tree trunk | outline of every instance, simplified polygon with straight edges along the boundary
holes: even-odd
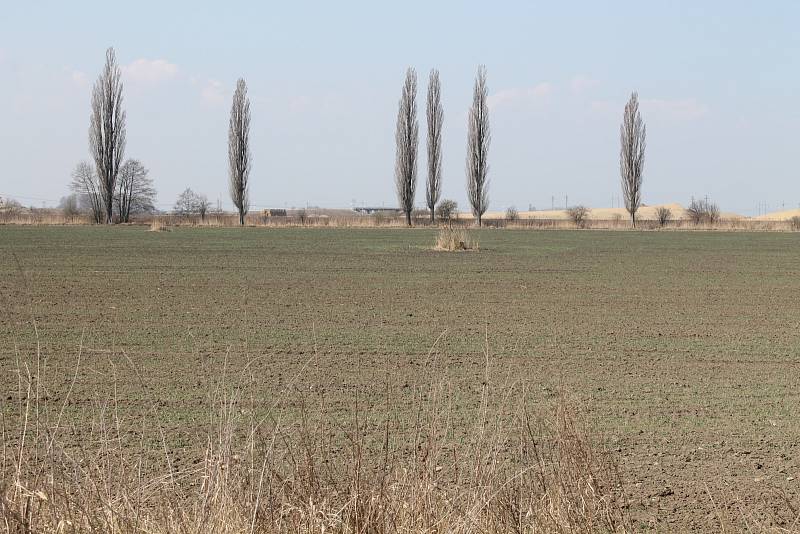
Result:
[[[243,211],[240,210],[239,215],[239,221],[241,226],[244,226],[244,215]]]
[[[478,213],[477,218],[478,227],[481,227],[482,223],[482,215]]]
[[[407,226],[411,227],[412,226],[411,217],[411,213],[410,211],[406,211],[406,220]]]
[[[435,211],[432,207],[430,210],[430,221],[432,225],[435,224]]]

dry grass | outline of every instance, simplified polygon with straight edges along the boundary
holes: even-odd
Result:
[[[479,244],[477,240],[472,237],[467,230],[447,227],[440,230],[437,236],[434,249],[442,251],[466,251],[479,249]]]
[[[206,452],[181,469],[171,463],[164,430],[154,423],[157,399],[137,417],[119,418],[114,394],[96,404],[89,429],[75,428],[64,414],[71,395],[58,402],[47,400],[47,387],[38,379],[45,374],[41,358],[19,364],[19,392],[14,413],[21,429],[14,448],[4,446],[12,441],[4,434],[0,520],[5,532],[226,533],[340,532],[345,533],[421,532],[631,532],[619,475],[608,454],[597,447],[577,409],[562,395],[545,417],[532,414],[524,387],[490,384],[489,357],[480,405],[474,408],[475,427],[465,437],[450,427],[451,409],[448,399],[453,386],[442,380],[413,386],[413,395],[406,399],[386,375],[385,402],[377,406],[361,406],[356,392],[350,421],[335,420],[327,413],[324,400],[294,387],[257,417],[244,389],[221,382],[209,398]],[[148,446],[164,446],[164,467],[153,475]],[[417,417],[410,428],[404,427],[396,413],[402,403],[409,403]],[[81,445],[67,446],[64,436],[77,432],[89,433]],[[139,443],[138,452],[131,452],[130,443]],[[298,384],[302,377],[296,375],[290,385]],[[75,379],[83,372],[77,363]]]
[[[170,231],[170,226],[158,218],[153,218],[150,223],[149,231],[154,232],[161,232]]]
[[[0,210],[0,224],[19,225],[85,225],[92,224],[91,218],[84,215],[66,215],[60,210],[37,209],[24,211],[12,210]]]
[[[310,211],[303,216],[296,215],[271,217],[256,213],[246,215],[245,226],[283,228],[287,227],[376,228],[407,228],[404,218],[382,214],[378,215],[328,215],[323,212]],[[775,220],[760,218],[723,218],[711,224],[705,222],[695,223],[687,219],[673,218],[661,226],[658,220],[638,219],[635,231],[660,229],[665,230],[761,231],[774,232],[796,231],[800,224],[791,219]],[[93,224],[89,216],[84,215],[66,216],[59,210],[42,209],[33,211],[0,211],[0,224],[19,225],[88,225]],[[181,216],[169,214],[140,215],[133,218],[132,224],[151,225],[155,220],[168,227],[239,227],[238,215],[213,213],[202,219],[198,216]],[[576,229],[576,223],[567,218],[513,218],[504,217],[483,219],[484,226],[491,228],[553,230]],[[629,220],[615,215],[608,219],[583,217],[580,228],[600,230],[632,230]],[[413,226],[426,228],[437,227],[441,222],[432,224],[428,215],[413,218]],[[462,217],[447,225],[463,228],[473,224],[472,218]]]

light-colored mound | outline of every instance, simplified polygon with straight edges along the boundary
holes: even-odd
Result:
[[[641,206],[637,213],[637,220],[657,220],[657,210],[662,207],[668,208],[671,212],[671,220],[688,219],[686,208],[677,203],[666,204],[647,206]],[[588,219],[605,221],[620,220],[629,220],[629,214],[625,208],[590,208]],[[520,211],[518,215],[520,219],[529,220],[568,220],[569,216],[566,210],[562,209],[552,210]],[[484,219],[506,219],[505,211],[490,211],[484,214]],[[737,213],[721,212],[721,218],[725,220],[737,220],[745,218]],[[459,213],[459,218],[468,219],[474,218],[470,212]]]
[[[629,220],[629,214],[625,208],[590,208],[588,218],[592,220]],[[566,210],[562,209],[551,210],[519,211],[519,219],[560,220],[568,220],[569,216]],[[638,211],[637,218],[641,220],[657,220],[656,211],[660,206],[642,206]],[[685,209],[677,203],[662,205],[672,211],[672,218],[677,219],[682,218],[685,214]],[[489,211],[484,216],[485,219],[503,219],[506,217],[505,212],[497,211]],[[470,212],[465,213],[461,213],[460,217],[469,219],[473,218]]]
[[[774,221],[787,221],[795,217],[800,217],[800,209],[793,209],[787,210],[774,212],[758,216],[752,217],[753,220]]]

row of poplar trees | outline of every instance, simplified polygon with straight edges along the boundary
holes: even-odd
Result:
[[[126,146],[126,116],[123,107],[121,72],[113,48],[107,50],[105,67],[94,86],[92,94],[89,136],[90,151],[94,160],[100,199],[107,224],[113,222],[113,201]],[[472,105],[469,111],[466,168],[468,198],[478,226],[482,225],[482,218],[488,207],[488,151],[491,138],[487,98],[486,68],[480,65],[475,80]],[[416,70],[408,68],[399,103],[396,131],[395,181],[399,203],[409,226],[414,205],[417,178],[418,126],[416,98],[417,88]],[[239,78],[233,98],[229,124],[228,148],[230,196],[238,212],[239,222],[243,226],[249,207],[249,177],[252,165],[252,157],[249,144],[251,115],[246,83]],[[625,107],[623,122],[620,129],[620,168],[624,199],[634,227],[636,222],[636,213],[641,204],[641,193],[646,131],[640,114],[637,94],[633,93]],[[441,196],[442,174],[442,139],[443,113],[439,72],[433,69],[429,78],[426,113],[427,125],[427,165],[426,200],[432,222]]]
[[[92,90],[89,136],[89,147],[95,168],[93,173],[96,178],[98,203],[102,204],[99,211],[104,215],[97,221],[111,224],[113,220],[113,205],[123,164],[126,142],[126,114],[123,108],[123,87],[120,68],[113,48],[108,48],[105,65]],[[249,177],[252,161],[249,145],[250,129],[250,102],[245,81],[239,78],[233,100],[230,117],[228,147],[229,171],[229,187],[231,198],[238,212],[239,222],[243,225],[249,206]]]
[[[482,225],[482,218],[488,207],[488,151],[491,138],[488,112],[486,74],[485,66],[479,66],[475,82],[472,103],[469,111],[466,165],[467,193],[471,209],[478,226]],[[415,69],[409,68],[406,73],[398,108],[396,140],[395,182],[399,206],[405,216],[407,225],[411,226],[416,192],[418,147],[418,125],[416,100],[417,78]],[[630,215],[632,226],[636,226],[636,213],[641,205],[641,192],[646,140],[646,129],[639,111],[638,95],[634,91],[625,107],[623,121],[620,129],[620,165],[621,183],[627,211]],[[427,161],[426,202],[432,223],[435,217],[435,208],[441,197],[442,173],[442,137],[443,115],[439,70],[433,69],[429,77],[426,106],[427,134]]]
[[[466,167],[467,191],[471,208],[479,226],[488,207],[488,152],[491,136],[490,132],[487,97],[486,70],[482,65],[478,70],[473,91],[473,100],[468,119],[468,137]],[[418,147],[418,125],[416,100],[417,78],[415,69],[408,68],[399,103],[396,131],[395,183],[399,205],[405,216],[406,222],[410,227],[416,192]],[[426,202],[432,223],[435,217],[435,208],[441,197],[442,175],[442,139],[443,113],[439,72],[434,69],[430,72],[426,104],[427,136],[427,161]]]

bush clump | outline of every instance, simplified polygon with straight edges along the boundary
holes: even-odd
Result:
[[[697,200],[693,199],[687,209],[687,216],[692,223],[697,224],[704,224],[713,225],[720,221],[720,211],[718,205],[706,199]]]
[[[519,220],[519,213],[515,206],[510,206],[506,211],[505,217],[507,221],[512,222]]]
[[[672,213],[670,209],[662,206],[662,207],[657,208],[656,213],[657,220],[660,227],[665,227],[672,218]]]
[[[436,218],[441,222],[448,223],[448,224],[458,217],[458,203],[449,199],[443,199],[436,208],[435,211]]]
[[[587,206],[579,205],[569,208],[567,211],[568,216],[576,226],[576,227],[580,229],[585,228],[587,223],[590,210]]]

